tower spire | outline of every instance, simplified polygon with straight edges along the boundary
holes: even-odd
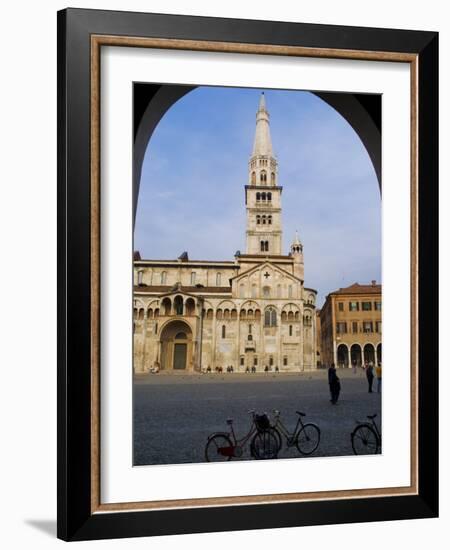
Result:
[[[260,97],[258,109],[256,115],[256,125],[253,152],[249,162],[248,184],[246,188],[247,229],[247,254],[282,255],[281,195],[282,188],[278,186],[278,171],[277,160],[273,155],[269,122],[269,115],[266,105],[266,99],[263,91]]]
[[[264,92],[261,93],[258,110],[256,114],[256,125],[253,152],[253,156],[267,156],[271,157],[273,155],[270,131],[269,118],[269,114],[267,110]]]

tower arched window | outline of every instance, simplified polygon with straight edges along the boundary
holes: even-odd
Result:
[[[271,174],[271,184],[274,185],[275,185],[275,174],[273,171]]]
[[[162,273],[161,271],[161,285],[165,285],[167,282],[167,272],[163,271]]]
[[[289,336],[292,336],[293,334],[293,326],[291,325],[289,325]]]
[[[216,286],[221,286],[221,273],[217,273],[216,276]]]
[[[260,241],[260,251],[263,252],[265,251],[265,241]]]
[[[272,223],[272,217],[273,216],[269,215],[267,221],[267,223],[271,225]]]
[[[226,326],[224,325],[222,325],[222,337],[223,339],[226,338]]]
[[[258,191],[258,193],[256,193],[256,200],[258,203],[261,199],[261,195]]]
[[[265,323],[264,323],[266,327],[272,327],[276,326],[277,322],[277,314],[275,308],[271,307],[269,307],[265,312]]]
[[[269,251],[269,243],[270,242],[266,241],[264,243],[264,251]]]
[[[261,217],[262,216],[258,215],[256,217],[256,223],[259,225],[261,222]]]
[[[253,171],[251,175],[251,181],[252,185],[255,185],[256,183],[256,173]]]
[[[267,172],[264,170],[262,170],[260,174],[260,181],[262,184],[266,184],[267,182]]]
[[[261,199],[262,201],[266,201],[266,194],[264,191],[261,195]]]
[[[265,286],[264,288],[263,286],[263,297],[265,298],[269,298],[270,296],[270,288],[269,286]]]
[[[266,224],[266,217],[264,214],[262,217],[262,224]]]
[[[267,194],[267,200],[270,201],[272,200],[272,193],[270,192],[268,193]]]

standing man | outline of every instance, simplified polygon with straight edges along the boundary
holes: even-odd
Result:
[[[339,377],[337,375],[335,365],[336,364],[332,363],[328,370],[328,379],[330,391],[330,395],[331,397],[330,401],[333,405],[337,404],[341,388],[340,383]]]
[[[367,367],[366,370],[366,375],[368,383],[368,393],[372,393],[372,388],[374,376],[374,372],[372,363],[370,362]]]
[[[382,379],[382,370],[381,363],[378,363],[377,367],[376,368],[377,386],[377,393],[380,393],[381,391]]]

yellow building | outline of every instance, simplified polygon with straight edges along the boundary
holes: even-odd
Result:
[[[363,285],[356,283],[348,287],[337,290],[327,295],[325,303],[320,312],[320,326],[321,340],[320,344],[321,356],[321,364],[327,366],[333,363],[340,367],[347,367],[364,363],[381,363],[382,357],[382,287],[373,280],[370,285]]]

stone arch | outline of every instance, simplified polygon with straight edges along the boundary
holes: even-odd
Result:
[[[196,304],[195,300],[191,297],[189,297],[185,302],[185,313],[187,316],[191,316],[195,315],[196,305]]]
[[[362,364],[362,350],[360,345],[355,343],[351,346],[350,351],[351,362],[352,366],[361,366]]]
[[[339,367],[343,367],[347,368],[349,365],[349,352],[348,348],[346,344],[342,343],[338,345],[337,350],[337,363]]]
[[[177,295],[174,299],[173,304],[173,313],[177,315],[183,315],[184,313],[184,301],[182,296],[181,295]]]
[[[164,316],[168,316],[171,315],[172,311],[172,302],[170,298],[168,297],[164,297],[161,302],[161,304],[162,312]]]
[[[370,343],[366,343],[363,348],[364,362],[375,364],[375,350],[374,345]]]
[[[194,366],[193,355],[194,348],[193,343],[193,337],[192,330],[188,323],[178,319],[166,323],[161,329],[159,338],[160,346],[160,368],[167,371],[174,370],[192,370]]]

